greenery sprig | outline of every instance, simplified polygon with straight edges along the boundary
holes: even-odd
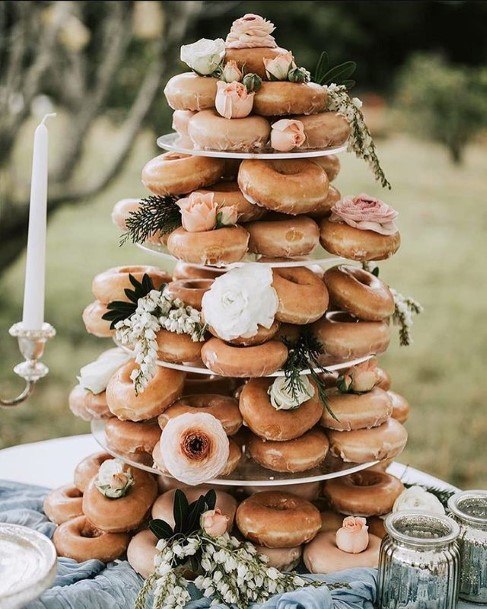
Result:
[[[319,357],[324,353],[322,344],[308,329],[304,329],[301,333],[296,341],[291,341],[287,338],[283,338],[284,344],[288,347],[289,351],[288,357],[283,367],[285,378],[287,379],[286,388],[296,402],[298,401],[298,396],[303,394],[306,390],[301,373],[304,370],[309,369],[309,376],[315,381],[318,391],[318,395],[321,402],[328,412],[336,420],[338,420],[330,407],[327,397],[326,390],[326,386],[320,375],[330,373],[327,369],[319,363]]]
[[[355,72],[357,65],[354,61],[346,61],[331,68],[327,51],[323,51],[318,59],[313,76],[313,81],[321,85],[329,85],[333,83],[345,86],[349,90],[355,85],[355,81],[350,79],[350,78]]]
[[[143,243],[150,237],[158,233],[163,234],[167,234],[180,227],[182,223],[180,209],[177,203],[178,198],[174,196],[151,196],[141,199],[138,209],[131,212],[126,220],[126,232],[122,234],[120,241],[120,245],[124,244],[129,240],[135,243]]]
[[[129,280],[134,289],[125,289],[124,291],[129,301],[116,301],[110,302],[107,306],[108,312],[103,315],[102,319],[110,322],[110,328],[114,329],[117,323],[131,317],[135,313],[139,299],[144,297],[155,289],[152,280],[149,275],[144,274],[140,283],[133,275],[129,274]],[[163,289],[163,285],[160,289]]]

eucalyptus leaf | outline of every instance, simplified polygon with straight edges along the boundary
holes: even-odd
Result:
[[[329,63],[328,55],[326,51],[323,51],[320,55],[316,66],[315,71],[313,78],[314,82],[320,83],[323,77],[326,73]]]
[[[325,74],[319,82],[319,84],[329,84],[333,83],[340,84],[343,79],[348,79],[355,71],[357,66],[355,62],[351,61],[347,61],[332,68]]]

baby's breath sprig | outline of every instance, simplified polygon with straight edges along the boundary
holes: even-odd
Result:
[[[361,100],[357,97],[351,98],[345,85],[339,85],[332,83],[326,86],[328,94],[328,110],[337,112],[343,115],[349,123],[351,128],[351,132],[348,142],[348,150],[355,152],[356,156],[365,160],[371,168],[377,181],[381,183],[382,187],[390,189],[391,186],[382,169],[376,151],[376,147],[361,110],[362,104]]]
[[[422,305],[412,297],[406,297],[391,287],[390,290],[393,296],[395,305],[395,310],[392,318],[395,325],[399,326],[399,337],[401,346],[409,346],[412,342],[412,335],[413,315],[419,315],[423,310]]]

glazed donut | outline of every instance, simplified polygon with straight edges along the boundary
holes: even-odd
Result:
[[[229,456],[226,464],[224,468],[218,476],[223,477],[230,475],[238,466],[241,460],[243,452],[241,446],[236,442],[230,438],[229,441]]]
[[[319,497],[321,489],[321,482],[308,482],[306,483],[301,483],[285,485],[285,484],[272,486],[272,491],[281,491],[293,494],[312,502],[316,500]],[[252,485],[244,488],[243,490],[249,495],[264,491],[269,490],[269,486],[259,486]]]
[[[346,118],[341,114],[337,112],[322,112],[318,114],[294,116],[294,118],[302,122],[306,139],[300,148],[301,150],[320,149],[339,146],[343,145],[347,140],[350,134],[350,126]]]
[[[329,444],[325,434],[317,430],[312,429],[296,439],[285,441],[273,441],[265,440],[257,436],[252,437],[248,446],[250,456],[264,468],[274,471],[288,473],[302,472],[315,468],[325,459]]]
[[[83,493],[86,489],[89,483],[97,474],[100,467],[104,461],[114,458],[109,453],[103,452],[99,452],[88,456],[77,465],[74,471],[74,485]]]
[[[326,171],[329,181],[332,182],[336,178],[340,171],[341,164],[338,156],[334,154],[319,157],[315,157],[311,159]]]
[[[83,494],[76,486],[70,485],[66,485],[50,491],[44,499],[43,508],[44,512],[50,521],[58,525],[71,519],[83,515],[82,506]]]
[[[257,333],[250,337],[239,337],[225,341],[233,345],[246,346],[261,345],[275,337],[281,324],[277,321],[275,319],[270,328],[266,328],[260,325],[258,327]],[[210,331],[214,336],[218,337],[215,331],[210,326]]]
[[[142,170],[142,182],[145,187],[154,194],[160,196],[185,194],[202,187],[208,186],[216,182],[221,178],[224,168],[223,160],[216,158],[190,155],[173,152],[166,152],[148,161]]]
[[[312,329],[313,333],[323,346],[326,355],[320,358],[320,362],[326,365],[330,359],[344,360],[357,358],[371,354],[381,354],[387,349],[391,338],[392,328],[388,320],[378,321],[361,321],[344,312],[335,311],[327,313],[319,320],[313,324]]]
[[[191,395],[195,395],[213,393],[224,395],[232,396],[237,386],[237,381],[229,378],[215,375],[203,375],[196,373],[187,373],[184,386],[183,393],[184,396]]]
[[[341,477],[328,480],[324,483],[324,494],[329,500],[333,508],[343,514],[364,517],[384,515],[390,512],[396,499],[404,489],[402,482],[397,478],[384,472],[365,470]]]
[[[214,279],[224,273],[225,271],[223,270],[207,268],[203,268],[182,262],[178,261],[173,270],[173,281],[180,280],[205,279]]]
[[[99,419],[108,418],[113,416],[108,408],[106,398],[106,392],[104,391],[98,394],[95,394],[77,384],[70,392],[68,400],[70,411],[76,416],[85,421],[90,421],[93,419]]]
[[[380,321],[389,317],[394,313],[395,307],[394,299],[387,285],[375,275],[360,268],[348,265],[339,265],[325,271],[323,279],[328,289],[331,302],[339,309],[347,311],[359,319],[371,321]]]
[[[132,455],[140,453],[152,454],[155,444],[160,440],[161,431],[158,425],[152,422],[141,422],[123,421],[114,417],[109,420],[105,426],[105,435],[108,448],[113,451],[125,455]]]
[[[303,159],[268,160],[246,159],[241,162],[238,177],[238,184],[245,197],[252,203],[268,209],[293,215],[310,213],[323,204],[328,194],[329,184],[327,176],[324,170],[310,160]]]
[[[220,209],[226,207],[232,206],[236,208],[239,222],[249,222],[260,218],[265,214],[265,210],[249,202],[243,195],[236,181],[223,181],[212,186],[211,188],[201,189],[198,191],[205,194],[210,192],[214,194],[214,200]]]
[[[276,319],[280,321],[300,325],[308,324],[316,321],[322,317],[328,307],[328,292],[322,280],[307,267],[291,267],[289,268],[273,268],[273,286],[277,293],[279,302]]]
[[[281,324],[275,338],[289,343],[295,343],[298,339],[303,329],[300,326],[292,324]]]
[[[203,77],[199,76],[193,72],[186,72],[174,76],[166,84],[164,91],[167,101],[170,107],[175,110],[181,110],[198,111],[209,108],[214,108],[218,79],[210,77]]]
[[[271,404],[268,390],[274,379],[261,378],[252,378],[245,385],[240,393],[239,407],[245,424],[259,437],[266,440],[281,442],[298,438],[308,431],[320,420],[323,410],[318,395],[316,385],[311,381],[315,390],[314,396],[302,404],[296,410],[276,410]]]
[[[241,533],[249,540],[259,545],[271,548],[285,548],[294,547],[310,541],[317,533],[321,525],[320,512],[311,503],[295,495],[283,492],[266,491],[252,495],[244,500],[238,507],[236,515],[236,523]]]
[[[349,431],[341,431],[329,430],[327,434],[330,442],[330,452],[334,455],[341,458],[344,462],[362,463],[394,457],[401,453],[407,442],[407,433],[403,425],[391,417],[383,424],[374,428]]]
[[[355,554],[343,551],[336,546],[336,531],[329,531],[317,534],[313,541],[305,546],[303,556],[304,563],[309,572],[314,573],[326,574],[347,569],[358,568],[375,568],[378,566],[381,541],[378,537],[370,534],[368,546],[365,550],[359,553]]]
[[[212,338],[203,345],[201,352],[202,359],[207,368],[216,374],[240,378],[257,377],[269,375],[281,368],[287,359],[288,349],[281,341],[271,340],[259,345],[244,347],[229,345],[218,338]]]
[[[392,402],[387,392],[375,386],[371,391],[363,393],[342,393],[336,388],[326,390],[327,399],[330,410],[334,413],[336,420],[327,409],[323,409],[321,424],[326,428],[341,431],[348,431],[360,429],[368,429],[383,424],[392,414]]]
[[[289,51],[279,47],[252,47],[250,48],[226,48],[225,55],[225,63],[232,60],[236,62],[238,67],[246,73],[255,73],[263,79],[267,78],[263,59],[273,59],[281,55],[287,55]]]
[[[393,391],[388,390],[387,393],[392,403],[392,413],[391,415],[393,418],[401,423],[405,423],[409,417],[410,410],[410,406],[408,402],[404,397],[397,393]]]
[[[114,335],[115,331],[110,328],[111,322],[102,319],[102,316],[108,312],[107,306],[98,301],[94,301],[85,308],[82,314],[82,318],[87,332],[98,337],[107,338]]]
[[[249,251],[258,254],[274,258],[280,257],[289,258],[300,256],[305,256],[311,253],[319,243],[319,227],[311,218],[304,216],[291,217],[293,218],[270,220],[261,220],[244,225],[250,235],[249,246]]]
[[[186,262],[204,265],[221,265],[240,261],[247,251],[249,236],[248,232],[241,226],[235,225],[202,232],[188,232],[181,226],[170,234],[167,243],[167,247],[170,253],[177,258]]]
[[[302,546],[299,546],[287,548],[267,548],[264,546],[255,545],[257,553],[267,557],[267,567],[273,567],[281,571],[291,571],[297,567],[301,559],[302,553]]]
[[[181,300],[185,305],[190,306],[198,310],[201,310],[202,304],[202,298],[205,292],[209,290],[213,282],[213,279],[189,279],[185,280],[179,280],[170,282],[164,292],[172,298]]]
[[[82,515],[62,523],[54,532],[52,539],[57,551],[58,556],[70,558],[78,562],[82,562],[93,559],[108,563],[118,558],[125,553],[129,542],[129,535],[125,533],[109,533],[100,531]]]
[[[146,471],[136,468],[130,468],[135,483],[128,490],[127,494],[117,499],[111,499],[102,494],[95,485],[96,477],[90,481],[83,496],[83,512],[88,520],[97,528],[105,532],[116,533],[129,531],[137,528],[142,522],[157,497],[157,484],[154,476]]]
[[[383,368],[377,367],[376,369],[376,373],[379,380],[376,386],[379,387],[384,390],[387,391],[391,388],[391,378],[387,371],[386,372]]]
[[[119,369],[110,379],[106,392],[108,406],[113,415],[122,420],[139,421],[154,418],[160,414],[176,399],[181,396],[183,389],[185,376],[183,372],[168,368],[158,366],[154,376],[149,382],[143,392],[136,394],[130,375],[136,366],[135,360],[131,360]]]
[[[203,342],[199,341],[193,341],[190,335],[184,333],[180,334],[163,329],[157,332],[156,337],[158,358],[163,361],[173,363],[195,362],[199,361]]]
[[[369,533],[377,537],[382,540],[386,536],[386,531],[384,525],[384,521],[381,517],[375,516],[368,519],[367,521]]]
[[[250,115],[244,118],[227,119],[221,116],[214,110],[204,110],[199,112],[189,121],[188,130],[189,135],[196,149],[205,150],[230,151],[246,152],[262,150],[266,145],[270,135],[270,125],[267,119],[260,116]]]
[[[172,528],[175,524],[173,513],[173,509],[176,490],[175,488],[164,493],[157,498],[152,507],[152,518],[165,520]],[[233,529],[233,524],[237,507],[237,501],[229,494],[223,491],[215,490],[216,496],[216,501],[215,508],[221,510],[222,514],[228,517],[227,531],[229,532]],[[198,486],[196,487],[179,489],[184,492],[189,503],[196,501],[200,496],[205,494],[209,489]]]
[[[295,83],[287,81],[274,81],[270,82],[262,82],[261,86],[254,96],[253,113],[268,117],[302,114],[306,115],[325,111],[327,104],[328,96],[325,88],[315,83]]]
[[[155,289],[158,290],[165,284],[171,281],[171,276],[167,273],[154,266],[149,266],[135,265],[133,266],[123,266],[111,268],[95,276],[92,283],[92,291],[95,299],[104,304],[116,301],[130,301],[125,292],[126,288],[132,290],[134,286],[130,283],[129,275],[133,276],[140,283],[146,274],[151,279]]]
[[[360,261],[374,261],[386,259],[393,255],[399,249],[400,243],[400,235],[399,231],[391,235],[383,235],[370,230],[364,230],[352,227],[344,222],[333,222],[325,218],[320,222],[320,244],[329,252],[348,259]]]
[[[321,219],[330,215],[331,209],[341,198],[341,194],[334,186],[330,185],[329,188],[327,197],[325,201],[314,209],[313,211],[309,213],[310,217],[317,219]]]
[[[331,511],[325,511],[320,513],[322,524],[320,529],[320,533],[330,531],[336,533],[337,530],[342,527],[343,520],[343,516],[335,512]]]
[[[188,131],[188,124],[190,119],[195,113],[194,111],[186,110],[175,110],[173,114],[172,121],[172,127],[176,132],[179,136],[178,143],[179,145],[186,144],[188,148],[192,148],[192,143],[189,138]]]
[[[123,231],[127,231],[126,221],[130,214],[138,210],[140,206],[140,199],[131,198],[127,198],[118,201],[114,206],[112,212],[111,217],[113,224]]]
[[[148,528],[137,533],[129,542],[127,550],[127,559],[132,568],[146,580],[155,570],[154,559],[157,553],[156,545],[158,541],[157,537]]]
[[[160,428],[163,429],[169,420],[175,417],[188,412],[194,413],[201,412],[205,412],[212,415],[220,421],[226,433],[230,436],[235,434],[240,428],[242,424],[242,417],[240,413],[237,400],[233,397],[215,394],[201,394],[197,395],[184,396],[176,401],[163,413],[158,418]]]

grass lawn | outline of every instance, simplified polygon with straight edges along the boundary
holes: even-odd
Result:
[[[484,267],[487,254],[487,184],[486,180],[487,148],[479,146],[470,147],[463,168],[452,167],[443,148],[396,135],[378,145],[385,170],[393,186],[392,193],[381,192],[365,165],[347,154],[337,184],[343,193],[367,192],[373,195],[380,195],[400,211],[401,249],[391,260],[381,264],[381,277],[402,293],[414,295],[426,308],[414,327],[415,343],[409,348],[400,348],[396,338],[381,363],[392,375],[394,389],[407,397],[412,406],[412,414],[407,426],[411,437],[401,460],[466,488],[487,487],[486,449],[487,425],[485,364],[487,360],[487,274]],[[46,319],[56,327],[59,335],[48,344],[45,360],[51,369],[50,375],[40,383],[32,398],[20,408],[0,413],[0,447],[15,444],[88,431],[88,426],[71,415],[67,406],[67,396],[80,367],[110,344],[86,335],[80,316],[85,305],[91,300],[90,285],[94,274],[111,266],[132,263],[154,263],[155,259],[130,246],[118,247],[116,230],[110,222],[110,210],[116,199],[141,195],[140,170],[144,162],[153,155],[152,140],[146,135],[140,137],[129,164],[115,184],[91,202],[63,209],[53,218],[49,226]],[[10,371],[20,357],[14,340],[7,337],[7,328],[21,317],[24,262],[23,258],[1,279],[0,338],[0,377],[2,394],[19,388]]]

